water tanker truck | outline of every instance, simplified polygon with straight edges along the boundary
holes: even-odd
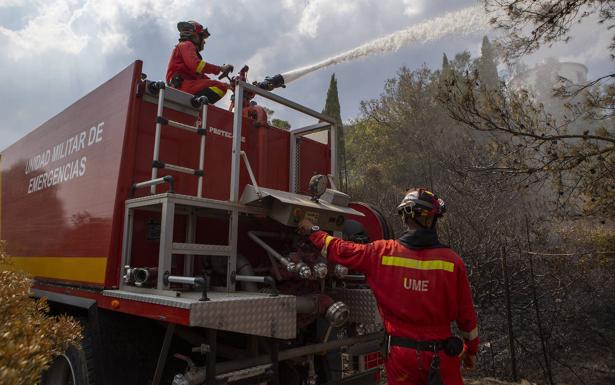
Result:
[[[315,124],[292,130],[280,129],[247,114],[245,103],[236,103],[232,112],[219,108],[158,82],[150,82],[141,74],[142,62],[137,61],[5,150],[0,156],[0,238],[5,240],[14,266],[34,276],[33,295],[47,298],[54,314],[70,314],[84,323],[84,340],[56,358],[41,379],[41,384],[172,384],[176,385],[219,384],[374,384],[379,374],[378,348],[382,327],[375,300],[361,275],[329,262],[295,229],[302,218],[308,218],[325,230],[345,239],[373,240],[390,237],[391,231],[382,216],[373,207],[353,201],[335,188],[336,162],[336,129],[333,119],[238,78],[234,83],[235,101],[258,95],[313,118]],[[310,139],[310,134],[325,131],[326,142]]]

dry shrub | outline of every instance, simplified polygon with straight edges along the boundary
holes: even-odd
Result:
[[[10,257],[6,254],[4,241],[0,241],[0,377],[2,384],[8,385],[19,384],[36,384],[39,380],[43,371],[48,367],[54,357],[64,352],[69,345],[78,343],[81,338],[81,327],[79,323],[70,317],[64,315],[58,316],[49,316],[49,307],[45,298],[34,299],[29,296],[32,280],[24,273],[12,271]]]

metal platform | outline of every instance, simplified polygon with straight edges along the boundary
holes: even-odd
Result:
[[[143,197],[130,199],[126,201],[126,207],[131,208],[145,207],[157,204],[161,204],[170,199],[177,205],[224,210],[230,211],[234,209],[242,213],[249,214],[266,215],[266,210],[260,207],[250,206],[245,204],[207,198],[200,198],[198,197],[167,192]]]
[[[120,299],[131,300],[190,310],[190,326],[209,328],[282,339],[291,339],[296,337],[296,296],[281,295],[273,297],[267,294],[240,292],[208,292],[209,301],[198,301],[202,293],[194,292],[183,292],[179,298],[166,295],[141,293],[124,290],[104,290],[102,295]]]

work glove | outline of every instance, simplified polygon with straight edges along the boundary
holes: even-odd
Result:
[[[311,230],[314,225],[314,223],[307,219],[302,219],[298,225],[297,230],[297,232],[301,235],[307,235],[311,234]]]
[[[461,356],[461,357],[463,364],[464,370],[474,370],[476,367],[477,356],[475,354],[471,354],[464,350]]]
[[[224,65],[220,66],[221,77],[225,77],[226,76],[230,73],[233,72],[234,68],[232,65],[228,64],[222,64]]]

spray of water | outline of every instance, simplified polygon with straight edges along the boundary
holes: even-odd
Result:
[[[488,29],[488,17],[480,7],[469,7],[458,11],[448,13],[440,17],[435,18],[377,39],[345,52],[311,65],[283,73],[284,82],[287,84],[307,74],[322,68],[356,59],[373,54],[379,54],[398,50],[402,47],[418,42],[422,43],[443,38],[448,35],[456,34],[456,36],[470,34]]]

